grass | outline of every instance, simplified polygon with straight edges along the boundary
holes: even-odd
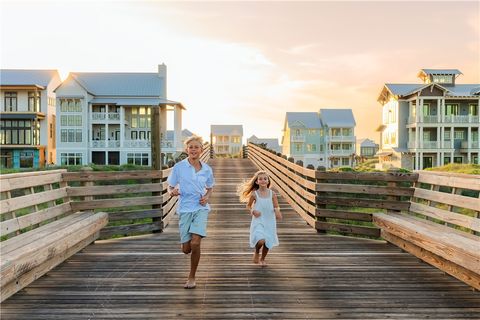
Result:
[[[480,175],[480,165],[476,164],[460,164],[453,163],[439,167],[427,168],[426,171],[451,172],[456,173],[471,174]]]

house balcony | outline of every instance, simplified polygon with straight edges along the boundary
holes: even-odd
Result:
[[[93,148],[120,148],[120,140],[107,140],[109,141],[101,140],[94,140],[90,142],[90,147]]]
[[[461,149],[480,149],[480,146],[479,141],[470,141],[470,143],[467,141],[462,141],[461,144]]]
[[[120,120],[120,113],[116,112],[108,112],[110,113],[102,112],[92,112],[91,115],[91,121],[94,122],[104,122],[108,119],[109,122],[119,122]]]
[[[436,141],[422,141],[419,145],[417,149],[438,149],[441,145],[438,141],[434,140]],[[416,148],[415,143],[415,141],[410,141],[407,143],[407,147],[410,149],[414,149]],[[443,143],[443,148],[451,148],[451,142],[449,141],[447,141]]]
[[[334,156],[349,156],[353,154],[355,152],[352,150],[330,150],[329,155]]]
[[[479,116],[467,115],[448,115],[450,116],[445,116],[445,118],[444,122],[447,123],[479,123]]]
[[[356,136],[351,135],[349,136],[329,136],[327,140],[327,141],[334,142],[355,142],[356,140]]]
[[[123,148],[151,148],[151,141],[149,140],[124,140],[123,144]]]
[[[305,136],[301,135],[292,135],[290,138],[291,142],[305,142]]]

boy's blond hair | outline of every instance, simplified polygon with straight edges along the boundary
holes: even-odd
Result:
[[[193,141],[195,141],[199,142],[203,149],[203,141],[202,137],[194,135],[190,136],[184,143],[186,148],[187,145]]]

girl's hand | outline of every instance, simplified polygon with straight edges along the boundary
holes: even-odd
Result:
[[[261,216],[261,212],[257,210],[252,210],[251,213],[255,218],[257,218]]]
[[[281,212],[277,212],[275,213],[276,219],[281,220],[283,219]]]
[[[173,189],[169,187],[169,192],[170,196],[179,196],[180,194],[179,189],[175,187],[174,189],[173,187]]]

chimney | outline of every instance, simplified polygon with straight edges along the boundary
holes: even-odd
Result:
[[[167,96],[167,66],[163,63],[158,65],[158,76],[161,78],[163,78],[162,88],[161,89],[162,95],[166,100]]]

